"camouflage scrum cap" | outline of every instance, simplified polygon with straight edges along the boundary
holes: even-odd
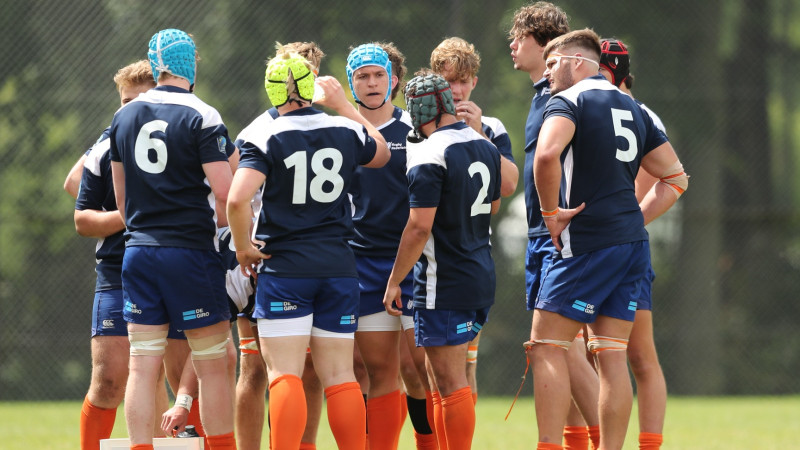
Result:
[[[612,76],[612,84],[619,87],[630,74],[630,62],[628,50],[622,41],[614,39],[603,39],[601,43],[601,52],[599,65],[610,72]]]
[[[176,29],[165,29],[155,34],[149,42],[148,59],[150,63],[154,79],[157,84],[160,74],[164,72],[187,79],[190,84],[194,85],[196,70],[196,46],[192,39],[186,32]]]
[[[408,112],[411,116],[414,134],[417,139],[421,136],[420,129],[424,125],[434,121],[438,124],[441,115],[445,113],[455,115],[455,108],[450,87],[447,81],[439,75],[430,74],[416,77],[407,83],[404,92]]]
[[[313,96],[315,77],[310,67],[310,63],[303,57],[295,53],[274,57],[268,64],[265,75],[265,88],[269,98],[274,107],[279,107],[288,102],[291,94],[296,91],[301,99],[310,102]],[[289,79],[290,75],[292,77],[291,84]],[[290,84],[294,86],[290,91]]]

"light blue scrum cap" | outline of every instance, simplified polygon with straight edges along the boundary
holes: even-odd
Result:
[[[196,47],[194,41],[186,32],[176,29],[165,29],[157,33],[150,39],[148,57],[155,81],[158,82],[159,75],[164,72],[187,79],[192,86],[195,82],[196,66]]]
[[[384,68],[387,72],[388,86],[384,103],[389,99],[392,89],[392,68],[390,59],[386,51],[378,45],[369,43],[371,44],[362,44],[351,51],[347,59],[346,72],[348,78],[350,90],[356,102],[361,103],[356,94],[353,88],[353,76],[355,71],[360,68],[367,66],[376,66]]]

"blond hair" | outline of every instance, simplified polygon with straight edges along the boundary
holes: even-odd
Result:
[[[316,74],[318,74],[322,60],[325,56],[325,55],[321,48],[314,42],[294,42],[282,45],[276,41],[276,56],[283,54],[295,53],[304,58],[309,62],[312,67],[312,71]]]
[[[568,48],[571,50],[576,48],[582,50],[585,54],[584,56],[597,62],[600,58],[601,50],[601,45],[599,36],[592,29],[586,28],[585,29],[573,31],[554,39],[547,44],[542,54],[545,60],[549,54],[555,51],[560,51]]]
[[[476,76],[480,68],[480,55],[475,49],[474,45],[459,37],[451,37],[442,41],[433,51],[430,58],[430,66],[433,71],[440,74],[447,69],[451,72],[451,76],[455,76],[458,80],[462,81],[470,79]]]
[[[113,79],[117,87],[117,90],[120,91],[124,88],[128,88],[143,85],[149,85],[154,88],[156,85],[150,64],[148,60],[140,60],[118,70]]]

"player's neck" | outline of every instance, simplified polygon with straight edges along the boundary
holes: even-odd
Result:
[[[392,117],[394,110],[394,106],[388,99],[381,107],[371,110],[360,105],[358,105],[358,112],[374,126],[378,127],[388,122]]]
[[[281,116],[283,115],[296,110],[308,107],[310,107],[310,103],[305,102],[301,105],[294,101],[290,101],[276,108]]]
[[[186,90],[190,90],[191,86],[188,80],[184,78],[178,77],[161,77],[158,82],[158,86],[171,86],[181,88]]]

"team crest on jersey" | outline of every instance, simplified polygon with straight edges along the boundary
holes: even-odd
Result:
[[[223,136],[218,136],[217,140],[218,144],[218,150],[222,153],[227,155],[226,149],[227,143],[227,139]]]
[[[387,142],[390,151],[395,151],[406,150],[406,146],[404,142],[403,143],[399,142]]]
[[[583,312],[589,315],[593,315],[595,313],[594,309],[594,305],[578,300],[575,300],[572,305],[573,308]]]

